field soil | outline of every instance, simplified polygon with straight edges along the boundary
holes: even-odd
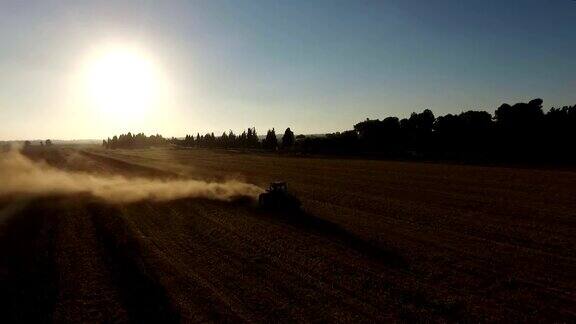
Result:
[[[535,321],[574,322],[576,318],[576,172],[405,162],[312,158],[189,149],[106,150],[96,147],[50,147],[28,152],[28,156],[65,170],[131,177],[202,179],[208,181],[241,180],[264,187],[273,180],[287,180],[289,190],[303,201],[302,212],[274,212],[261,210],[253,200],[228,202],[191,198],[162,202],[146,201],[118,204],[106,203],[87,194],[0,197],[0,320],[4,322],[295,322],[368,322]]]

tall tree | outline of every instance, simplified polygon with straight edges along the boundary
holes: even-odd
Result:
[[[294,133],[292,132],[290,128],[287,128],[284,133],[283,137],[282,138],[282,148],[284,149],[288,149],[292,147],[294,145],[295,139]]]
[[[263,142],[262,144],[264,149],[271,150],[276,150],[278,146],[278,143],[276,135],[275,130],[273,127],[272,130],[268,130],[266,137]]]

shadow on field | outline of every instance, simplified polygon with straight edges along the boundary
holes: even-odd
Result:
[[[57,276],[54,261],[54,232],[57,225],[54,210],[46,207],[54,203],[57,199],[38,199],[15,214],[5,218],[0,226],[0,322],[7,323],[52,323],[52,316],[57,297]]]
[[[300,209],[288,211],[281,211],[265,210],[250,204],[245,200],[240,200],[232,204],[238,206],[251,206],[260,217],[270,217],[276,220],[301,230],[323,237],[352,249],[361,254],[378,262],[380,262],[389,266],[405,268],[407,264],[406,260],[398,253],[389,249],[384,248],[353,233],[333,222],[319,217]]]
[[[137,235],[128,225],[122,217],[121,213],[116,207],[95,202],[87,204],[98,236],[105,251],[105,256],[112,272],[114,281],[120,292],[124,305],[127,309],[130,320],[135,323],[176,323],[180,321],[180,316],[168,299],[165,289],[160,283],[148,270],[144,257],[144,252],[137,239]]]

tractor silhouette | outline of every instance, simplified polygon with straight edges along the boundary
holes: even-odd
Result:
[[[267,209],[276,210],[297,210],[300,208],[301,204],[300,200],[295,197],[288,192],[287,186],[286,182],[280,181],[275,181],[277,182],[272,182],[267,190],[259,196],[259,203],[260,207]]]

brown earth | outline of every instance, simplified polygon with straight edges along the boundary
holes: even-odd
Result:
[[[291,214],[264,212],[248,201],[230,203],[196,199],[109,205],[86,195],[32,197],[5,197],[0,199],[0,316],[1,322],[217,322],[306,321],[364,322],[403,321],[551,321],[570,322],[576,319],[576,181],[575,172],[401,162],[308,158],[228,152],[161,149],[108,151],[96,148],[51,148],[29,153],[35,159],[44,159],[58,168],[108,174],[154,177],[180,177],[211,180],[239,179],[262,186],[274,179],[288,180],[289,187],[303,202],[304,212]]]

